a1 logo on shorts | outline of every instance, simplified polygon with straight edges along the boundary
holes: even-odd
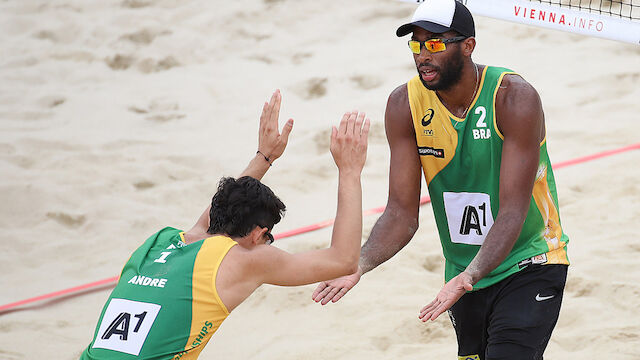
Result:
[[[162,306],[156,304],[113,298],[106,309],[96,338],[92,347],[108,349],[122,352],[134,355],[138,355]]]
[[[444,192],[443,197],[450,235],[451,242],[473,245],[482,245],[487,234],[494,222],[491,210],[490,201],[490,195],[483,193],[468,193],[464,192],[458,193],[448,192]]]

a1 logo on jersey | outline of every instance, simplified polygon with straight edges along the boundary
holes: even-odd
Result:
[[[100,325],[97,336],[92,347],[97,348],[109,349],[133,355],[138,356],[142,347],[161,308],[161,306],[157,304],[113,298],[110,302],[106,309]]]
[[[444,192],[443,197],[448,224],[451,241],[454,243],[459,243],[471,245],[482,245],[487,234],[494,222],[490,204],[490,195],[483,193],[462,193]]]
[[[475,109],[474,113],[479,116],[479,117],[476,123],[476,128],[472,129],[473,137],[475,140],[482,139],[489,139],[491,136],[491,132],[487,125],[486,121],[486,108],[483,106],[479,106]]]

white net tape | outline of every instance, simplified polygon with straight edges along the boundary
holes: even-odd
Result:
[[[510,21],[588,35],[636,44],[640,44],[640,0],[499,0],[457,0],[466,5],[474,15],[480,15]],[[407,2],[419,3],[425,0],[399,0]]]

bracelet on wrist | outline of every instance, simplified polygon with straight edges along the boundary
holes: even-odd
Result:
[[[263,156],[265,160],[269,163],[269,166],[272,166],[272,162],[271,159],[264,154],[259,150],[255,153],[258,154],[259,154]]]

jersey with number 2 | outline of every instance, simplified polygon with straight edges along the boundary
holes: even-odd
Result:
[[[502,149],[504,137],[496,123],[495,98],[504,76],[514,72],[504,68],[486,66],[480,74],[479,88],[464,119],[454,116],[441,102],[435,92],[425,88],[417,75],[407,83],[408,95],[417,143],[417,149],[427,184],[445,259],[445,281],[449,280],[465,270],[480,248],[493,224],[499,208],[499,186]],[[569,264],[566,248],[569,239],[563,231],[560,223],[555,182],[544,139],[540,144],[540,160],[527,216],[521,232],[511,252],[499,266],[474,286],[474,291],[496,283],[521,269],[518,263],[536,256],[541,264]]]

